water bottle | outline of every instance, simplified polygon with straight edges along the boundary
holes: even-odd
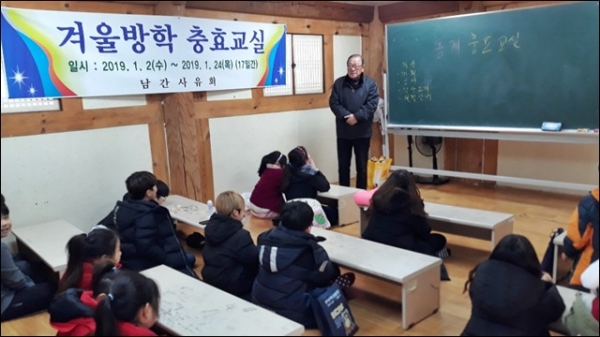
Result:
[[[214,213],[214,209],[212,200],[208,200],[207,203],[208,208],[208,212],[209,216],[213,214]]]

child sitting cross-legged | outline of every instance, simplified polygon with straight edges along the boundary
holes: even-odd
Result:
[[[220,289],[250,301],[250,295],[255,278],[258,271],[258,251],[248,231],[243,228],[242,220],[244,216],[243,212],[245,208],[244,201],[241,195],[231,190],[220,194],[216,200],[216,213],[212,215],[205,228],[206,242],[203,252],[204,264],[202,271],[203,280],[207,283]]]
[[[255,303],[275,312],[280,315],[303,325],[308,329],[317,328],[316,318],[311,305],[313,294],[318,288],[325,288],[337,281],[342,288],[350,287],[354,281],[354,274],[350,273],[341,275],[339,267],[330,261],[326,251],[318,243],[320,239],[310,233],[314,215],[312,208],[306,202],[292,201],[284,205],[279,226],[261,234],[258,239],[259,257],[260,265],[258,274],[252,290],[252,298]]]

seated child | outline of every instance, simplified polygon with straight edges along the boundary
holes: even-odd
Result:
[[[563,260],[571,258],[576,260],[576,265],[568,285],[574,288],[581,290],[582,286],[580,277],[583,272],[591,263],[599,258],[599,235],[600,231],[599,226],[600,209],[599,204],[599,188],[595,187],[588,195],[581,199],[571,218],[570,223],[567,229],[567,235],[564,241],[564,253],[561,255]]]
[[[170,191],[168,185],[161,180],[157,180],[156,200],[155,200],[158,204],[162,205],[168,196]],[[118,232],[115,224],[114,213],[114,209],[109,212],[109,213],[106,217],[99,222],[98,225],[102,225],[108,228]],[[125,201],[131,199],[130,194],[125,193],[122,200]],[[175,221],[174,224],[175,227]]]
[[[259,167],[258,174],[260,178],[253,191],[250,197],[250,202],[248,206],[253,216],[265,219],[272,219],[278,217],[284,201],[281,188],[283,180],[283,169],[287,164],[287,157],[277,150],[261,158],[261,163]]]
[[[93,335],[96,329],[96,325],[94,319],[94,313],[99,301],[108,295],[110,292],[112,281],[119,271],[114,264],[108,262],[103,264],[95,264],[92,285],[92,290],[86,290],[74,288],[70,288],[56,296],[50,305],[48,309],[50,316],[50,323],[53,328],[57,329],[57,336],[88,336]]]
[[[585,270],[581,276],[582,286],[590,290],[597,296],[591,301],[584,300],[579,291],[568,315],[564,319],[564,323],[570,333],[571,336],[599,336],[599,302],[598,298],[599,276],[599,261],[598,259]]]
[[[170,190],[168,185],[164,182],[160,180],[157,180],[157,184],[156,201],[159,205],[162,205],[166,200],[170,193]]]
[[[286,195],[286,200],[301,199],[305,198],[316,199],[318,192],[324,192],[329,191],[330,185],[326,177],[316,166],[313,160],[306,150],[303,146],[298,146],[288,153],[289,164],[285,167],[282,189]],[[338,224],[338,211],[336,207],[326,206],[324,204],[323,209],[327,218],[332,225]]]
[[[565,304],[549,274],[542,272],[540,263],[534,248],[530,241],[522,235],[511,234],[504,237],[496,246],[488,259],[475,267],[469,274],[468,280],[465,284],[464,292],[468,291],[472,305],[472,311],[471,316],[461,336],[549,336],[548,325],[560,319],[565,309]]]
[[[164,182],[160,180],[157,180],[157,184],[156,201],[161,207],[167,199],[170,194],[170,189],[168,185]],[[184,252],[186,262],[189,268],[193,269],[196,263],[196,258],[194,254],[189,252]],[[173,219],[173,228],[177,234],[177,221]]]
[[[2,242],[1,245],[1,321],[3,322],[31,314],[43,310],[47,309],[55,293],[56,288],[50,283],[46,281],[41,277],[35,274],[26,275],[15,263],[13,256],[6,243]],[[9,217],[9,210],[2,195],[1,214],[1,237],[4,238],[9,235],[12,227],[12,222]]]
[[[120,267],[119,263],[121,256],[120,241],[117,233],[107,228],[96,227],[88,234],[80,234],[72,237],[67,243],[68,261],[66,270],[59,282],[58,294],[71,288],[76,288],[88,291],[92,290],[93,267],[97,264],[105,264],[108,262]]]
[[[203,280],[207,283],[229,293],[250,301],[251,297],[252,286],[258,271],[258,251],[248,231],[243,228],[242,221],[244,217],[243,212],[245,208],[244,201],[241,195],[231,190],[220,194],[216,200],[216,212],[211,217],[205,228],[206,242],[203,252],[204,264],[202,271]]]
[[[443,257],[447,257],[446,244],[446,238],[440,234],[432,234],[424,207],[424,203],[420,196],[419,190],[409,172],[405,170],[394,170],[388,178],[377,190],[373,195],[371,202],[371,215],[368,226],[362,235],[365,239],[428,255]]]
[[[155,281],[137,272],[133,271],[120,270],[114,278],[110,287],[110,292],[98,302],[94,317],[96,328],[95,336],[157,336],[150,328],[156,323],[159,312],[160,293],[157,285]]]
[[[316,318],[311,305],[313,292],[319,288],[329,287],[337,280],[342,287],[351,286],[354,281],[354,274],[349,273],[341,276],[339,267],[330,261],[326,251],[318,243],[318,239],[310,233],[314,215],[311,207],[307,203],[292,201],[285,204],[281,216],[281,225],[261,234],[258,239],[259,257],[260,266],[258,274],[253,286],[252,297],[255,303],[275,312],[280,315],[303,325],[308,329],[317,328]]]
[[[130,199],[123,201],[118,201],[115,208],[115,223],[121,239],[121,245],[122,255],[121,262],[124,268],[140,271],[163,264],[197,278],[195,273],[190,266],[173,227],[173,222],[168,209],[159,205],[156,201],[157,179],[152,173],[143,171],[134,173],[127,178],[126,184]]]

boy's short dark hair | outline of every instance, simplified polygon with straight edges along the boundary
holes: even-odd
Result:
[[[163,198],[165,198],[169,196],[170,192],[169,186],[164,182],[161,180],[157,180],[156,187],[157,185],[157,198],[165,197]]]
[[[157,181],[156,177],[152,173],[145,171],[139,171],[133,173],[127,178],[126,183],[127,190],[133,200],[142,200],[145,196],[147,191],[153,189],[157,185]]]
[[[3,216],[8,216],[9,214],[9,210],[6,204],[4,202],[1,204],[0,211],[0,215]]]
[[[312,224],[314,216],[314,213],[311,207],[306,203],[298,201],[293,201],[285,204],[282,211],[281,216],[281,224],[285,227],[289,229],[299,231],[303,231],[310,227]]]

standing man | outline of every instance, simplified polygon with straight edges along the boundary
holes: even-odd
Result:
[[[339,182],[340,186],[350,186],[350,167],[352,156],[352,149],[354,149],[357,173],[356,188],[367,189],[367,167],[374,114],[379,102],[379,95],[376,82],[371,78],[364,75],[364,60],[360,54],[352,54],[347,61],[347,75],[339,78],[335,81],[329,101],[330,107],[336,118],[337,149]]]

